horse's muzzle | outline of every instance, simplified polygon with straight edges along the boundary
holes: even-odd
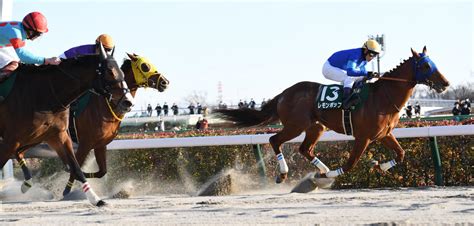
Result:
[[[157,86],[158,91],[161,92],[165,91],[167,88],[169,84],[169,81],[163,78],[159,80]]]

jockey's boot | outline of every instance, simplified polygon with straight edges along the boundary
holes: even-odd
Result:
[[[352,89],[348,87],[344,87],[343,92],[343,104],[342,108],[345,110],[349,110],[351,106],[352,106],[358,102],[358,98],[355,98],[353,94],[351,93],[352,91]]]

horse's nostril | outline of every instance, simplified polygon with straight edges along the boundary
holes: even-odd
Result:
[[[123,103],[122,103],[124,107],[129,108],[134,104],[132,102],[127,100],[128,101],[123,101]]]

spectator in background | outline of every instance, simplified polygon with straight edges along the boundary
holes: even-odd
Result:
[[[165,102],[163,106],[163,108],[164,116],[168,116],[169,107],[166,102]]]
[[[465,102],[466,105],[467,103],[467,107],[470,108],[471,108],[471,104],[469,98],[466,98],[464,102]]]
[[[412,116],[412,109],[413,109],[411,104],[409,103],[408,103],[405,109],[407,118],[411,118]]]
[[[200,103],[197,103],[197,114],[202,114],[203,112],[202,111],[203,109]]]
[[[195,129],[199,130],[201,127],[201,119],[200,116],[196,123],[195,128]]]
[[[255,109],[255,107],[256,103],[253,99],[252,97],[250,103],[249,101],[249,106],[251,109]]]
[[[452,108],[452,112],[453,116],[457,116],[461,114],[461,108],[459,103],[455,103],[455,105],[453,109]]]
[[[249,103],[245,100],[244,99],[243,107],[245,108],[249,108]]]
[[[195,128],[198,130],[207,130],[208,128],[208,123],[207,119],[204,118],[204,119],[199,118],[196,124]]]
[[[418,101],[417,101],[414,107],[415,117],[420,117],[421,113],[421,107]]]
[[[239,99],[238,108],[240,109],[244,108],[244,104],[241,99],[240,101]]]
[[[177,107],[176,103],[173,103],[172,107],[171,108],[172,112],[173,110],[173,114],[174,116],[178,115],[178,105]]]
[[[461,109],[461,115],[469,115],[470,113],[470,104],[468,104],[465,100],[464,102]]]
[[[207,130],[208,128],[208,120],[205,118],[201,120],[201,122],[200,126],[201,128],[199,129],[203,130]]]
[[[162,108],[160,104],[158,103],[155,108],[155,111],[157,112],[157,116],[158,118],[161,114],[161,112]]]
[[[192,114],[190,115],[194,114],[194,111],[195,107],[193,103],[190,103],[189,107],[188,105],[189,113],[190,114]]]
[[[220,101],[218,105],[218,109],[227,109],[227,105],[222,101]]]
[[[150,117],[151,117],[153,109],[151,105],[152,104],[148,104],[147,109],[147,116]]]
[[[454,104],[455,107],[457,103],[460,107],[461,106],[461,102],[460,99],[457,99]]]

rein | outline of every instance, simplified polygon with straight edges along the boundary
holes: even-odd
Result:
[[[109,98],[103,98],[105,99],[109,110],[112,115],[116,120],[121,121],[123,120],[124,116],[121,117],[121,118],[117,116],[118,115],[114,112],[109,100],[107,99]]]
[[[401,82],[414,83],[416,84],[417,82],[412,80],[397,78],[390,77],[376,76],[378,77],[373,77],[375,78],[385,80],[397,81]]]

